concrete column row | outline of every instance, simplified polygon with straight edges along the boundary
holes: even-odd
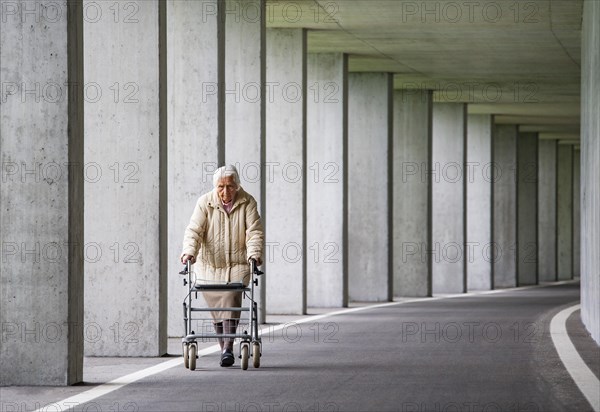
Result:
[[[427,125],[423,123],[419,130],[423,133],[418,141],[414,131],[406,133],[412,122],[400,116],[415,103],[407,104],[406,94],[393,108],[399,119],[393,124],[399,137],[394,153],[394,187],[398,194],[394,198],[394,291],[396,295],[425,295],[433,293],[449,293],[536,284],[543,280],[557,280],[551,272],[559,263],[557,251],[562,251],[568,270],[562,278],[571,280],[576,273],[577,244],[578,211],[569,205],[578,199],[577,156],[556,157],[561,150],[572,154],[572,145],[558,145],[556,141],[539,141],[536,133],[519,133],[517,125],[493,124],[492,116],[468,115],[466,139],[461,131],[465,120],[461,105],[434,104],[429,118],[433,120],[432,148],[427,150]],[[417,169],[415,160],[423,162],[422,180],[410,179]],[[564,188],[556,178],[564,173]],[[557,211],[565,203],[562,221]],[[418,123],[419,117],[412,111],[411,120]],[[422,229],[417,233],[412,230],[415,225]],[[420,113],[428,113],[424,104]],[[428,199],[430,186],[434,194]],[[545,242],[538,246],[541,237]]]
[[[427,93],[396,92],[394,102],[386,108],[383,96],[379,106],[371,91],[377,87],[376,75],[350,74],[348,92],[349,113],[362,112],[363,118],[347,119],[349,132],[347,161],[342,147],[333,151],[348,167],[348,190],[343,184],[329,187],[339,199],[348,199],[348,214],[338,211],[330,214],[311,201],[305,203],[311,211],[306,221],[307,233],[318,233],[321,221],[334,225],[328,234],[337,233],[342,253],[348,253],[348,269],[342,264],[328,276],[324,266],[319,270],[319,261],[306,261],[307,270],[298,269],[299,283],[288,293],[282,288],[271,293],[290,297],[297,313],[305,312],[310,295],[310,305],[323,305],[350,300],[385,300],[393,286],[392,295],[425,295],[531,284],[539,283],[538,258],[538,215],[541,207],[538,201],[538,135],[518,132],[517,125],[493,125],[491,116],[470,116],[468,140],[465,107],[458,105],[432,105]],[[318,136],[321,127],[328,127],[327,136],[335,136],[343,142],[345,120],[337,120],[337,127],[325,126],[318,113],[326,113],[326,106],[315,111],[309,106],[307,146],[311,147],[307,155],[315,159],[320,155],[333,156],[326,145],[316,146],[312,136]],[[378,106],[379,116],[393,106],[393,160],[383,149],[378,155],[373,145],[363,145],[362,135],[369,135],[372,142],[382,135],[378,148],[386,147],[385,130],[377,135],[377,126],[386,124],[386,120],[368,110]],[[378,176],[384,176],[390,164],[394,171],[377,186],[386,194],[374,204],[362,185]],[[307,199],[324,195],[307,177]],[[338,287],[329,291],[319,290],[320,283],[330,281],[333,276]],[[328,119],[338,119],[344,109],[333,105]],[[318,67],[325,57],[311,56],[309,67]],[[304,245],[311,259],[319,256],[317,249]],[[378,247],[380,241],[391,235],[390,248]],[[374,215],[368,214],[368,204],[355,204],[369,198]],[[275,311],[293,310],[289,300]],[[390,197],[386,205],[394,211],[391,217],[388,208],[376,208],[384,204],[385,195]],[[299,249],[306,239],[299,236],[293,244]],[[374,173],[367,176],[359,166],[365,166]],[[378,229],[376,234],[366,235],[369,227]],[[348,242],[344,242],[344,228],[347,224]],[[331,242],[333,252],[338,252],[337,243]],[[369,159],[380,159],[376,167]],[[363,84],[371,81],[368,93]],[[421,176],[410,181],[416,171]],[[389,193],[381,185],[391,185]],[[410,233],[411,223],[417,229]],[[314,241],[322,235],[311,235]],[[328,263],[340,264],[340,259]],[[370,259],[377,255],[377,263]],[[438,132],[432,132],[436,123]]]

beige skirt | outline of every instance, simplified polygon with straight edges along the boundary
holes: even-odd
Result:
[[[241,307],[242,299],[242,292],[216,291],[214,292],[203,292],[203,296],[209,308],[236,308]],[[211,314],[213,318],[213,323],[218,323],[228,319],[240,319],[240,311],[212,311]]]

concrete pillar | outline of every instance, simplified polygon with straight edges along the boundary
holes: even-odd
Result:
[[[557,164],[556,160],[557,156],[557,140],[540,140],[538,146],[539,153],[538,154],[538,270],[540,282],[557,281],[556,254],[557,237],[556,222],[556,188]]]
[[[307,282],[308,306],[329,307],[347,306],[348,288],[347,260],[347,184],[345,162],[347,155],[347,103],[347,55],[337,54],[309,54],[307,61],[307,165],[306,173],[307,185],[307,229]]]
[[[236,165],[244,189],[257,200],[259,213],[264,221],[265,213],[265,194],[262,170],[265,154],[265,106],[264,91],[266,71],[265,38],[265,0],[228,0],[225,5],[225,114],[225,163]],[[259,306],[259,322],[264,323],[266,318],[264,278],[259,280],[256,296]]]
[[[356,301],[384,301],[392,299],[391,236],[392,238],[391,221],[392,206],[391,201],[392,176],[391,163],[392,119],[392,75],[383,73],[350,73],[348,77],[349,110],[348,128],[348,195],[349,299]]]
[[[573,278],[573,191],[573,146],[568,144],[558,144],[557,193],[557,254],[558,280],[565,280]]]
[[[254,196],[261,207],[262,203],[261,190],[261,164],[265,127],[263,89],[266,72],[264,48],[264,0],[226,0],[225,47],[225,163],[236,165],[246,191]]]
[[[99,94],[87,95],[85,108],[86,146],[86,174],[85,203],[86,282],[85,289],[86,354],[98,356],[159,356],[167,352],[166,314],[167,310],[167,261],[177,259],[167,253],[166,210],[166,107],[163,103],[166,99],[165,2],[151,0],[136,3],[135,13],[117,3],[85,2],[89,13],[95,7],[104,17],[93,23],[87,19],[84,30],[86,84],[98,85]],[[188,215],[194,207],[190,203]]]
[[[589,0],[584,0],[583,11],[582,36],[581,111],[581,256],[581,318],[595,341],[600,345],[600,261],[597,254],[600,249],[600,188],[598,184],[600,180],[600,124],[597,119],[600,111],[600,55],[597,51],[600,47],[600,27],[597,23],[600,19],[600,2]]]
[[[432,296],[431,254],[427,252],[431,241],[431,173],[427,173],[431,162],[432,124],[432,91],[425,90],[411,91],[394,91],[393,113],[393,178],[393,278],[394,296]]]
[[[267,313],[301,314],[306,312],[307,299],[306,294],[306,181],[305,177],[306,165],[306,76],[306,31],[302,29],[268,29],[267,34],[267,103],[266,160],[266,247],[266,271]]]
[[[580,219],[581,214],[580,211],[581,204],[580,200],[581,192],[581,152],[579,147],[574,147],[573,168],[573,270],[573,277],[580,277],[581,253],[581,245],[580,238],[581,234]]]
[[[516,247],[517,239],[517,196],[516,173],[517,147],[517,125],[510,125],[498,124],[494,126],[492,148],[492,227],[492,244],[488,255],[492,257],[492,272],[493,288],[517,287]]]
[[[0,264],[0,287],[2,338],[0,349],[0,385],[69,385],[83,381],[83,166],[83,87],[69,85],[83,85],[83,18],[81,6],[62,1],[53,2],[52,22],[38,16],[44,2],[3,2],[3,20],[0,26],[2,74],[2,90],[0,109],[0,135],[2,178],[0,187],[2,260]]]
[[[168,332],[170,336],[180,336],[184,333],[182,305],[187,289],[182,283],[182,277],[176,274],[183,268],[178,259],[181,253],[183,236],[198,197],[212,189],[212,175],[224,157],[224,101],[223,94],[224,66],[222,62],[224,51],[224,33],[222,21],[223,3],[218,1],[168,0],[167,5],[167,25],[168,75],[167,82],[168,98],[167,102],[168,148],[168,221]]]
[[[432,281],[433,293],[460,293],[466,291],[466,277],[464,253],[465,249],[466,213],[464,169],[465,161],[466,125],[466,105],[453,103],[437,103],[433,105],[432,184],[432,200],[433,204],[432,219]]]
[[[538,208],[538,138],[537,133],[519,133],[517,144],[517,249],[517,281],[519,286],[526,285],[534,285],[538,283],[538,266],[537,262],[538,250],[538,218],[537,214]]]
[[[466,248],[467,258],[467,290],[488,290],[492,288],[491,260],[489,255],[491,242],[491,213],[492,141],[492,115],[470,114],[467,118],[467,166],[466,170],[467,220]]]

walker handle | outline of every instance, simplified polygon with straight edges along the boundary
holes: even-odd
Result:
[[[265,273],[261,271],[258,268],[256,260],[253,258],[250,259],[251,269],[252,273],[258,276],[259,276]]]
[[[184,266],[183,270],[178,273],[181,275],[185,275],[191,272],[191,263],[189,259]]]

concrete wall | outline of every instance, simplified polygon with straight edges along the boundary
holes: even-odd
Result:
[[[348,128],[348,245],[349,299],[357,301],[386,301],[392,298],[391,260],[390,256],[391,234],[391,161],[392,109],[392,76],[384,73],[351,73],[348,77],[349,111]]]
[[[496,124],[494,127],[492,155],[493,162],[492,187],[492,245],[488,254],[492,259],[493,288],[515,287],[517,283],[516,250],[517,234],[517,196],[516,173],[517,147],[517,126],[513,125]]]
[[[86,277],[85,292],[86,354],[100,356],[160,356],[167,351],[166,314],[167,295],[166,290],[167,271],[166,222],[165,210],[166,180],[160,177],[166,162],[164,147],[166,111],[160,104],[165,98],[158,85],[164,85],[164,69],[161,65],[160,44],[164,45],[160,30],[166,26],[158,20],[164,18],[164,2],[152,0],[139,3],[135,22],[105,18],[85,24],[85,70],[86,84],[98,84],[103,96],[94,102],[88,94],[85,106],[86,149],[85,161],[88,166],[85,194],[85,208]],[[112,16],[110,3],[99,2],[91,7],[101,7],[103,16]],[[188,215],[194,207],[190,203]]]
[[[464,178],[466,127],[466,105],[451,103],[435,103],[433,107],[432,178],[432,285],[433,293],[458,293],[466,291],[465,261],[464,257],[465,233],[465,182]]]
[[[573,145],[559,144],[558,148],[557,181],[557,257],[558,279],[560,280],[573,279],[573,274],[572,266],[573,258]]]
[[[580,277],[581,253],[581,244],[580,240],[581,234],[580,220],[581,215],[580,210],[581,204],[580,200],[581,192],[581,155],[580,148],[574,148],[573,167],[573,270],[573,277]]]
[[[491,259],[484,253],[489,250],[491,242],[491,216],[492,140],[492,115],[469,114],[467,118],[467,170],[466,179],[467,211],[466,215],[467,231],[467,246],[466,251],[467,255],[467,290],[488,290],[492,288]]]
[[[600,3],[592,0],[584,0],[582,35],[582,65],[581,88],[582,92],[581,129],[581,165],[581,275],[581,318],[594,339],[600,344],[600,261],[597,254],[600,249],[600,189],[598,185],[600,178],[600,123],[597,116],[600,111],[600,56],[597,51],[600,47]]]
[[[540,140],[538,146],[539,153],[538,154],[538,264],[539,282],[557,280],[557,262],[556,251],[557,239],[556,220],[557,216],[556,212],[557,162],[557,140]]]
[[[393,160],[393,276],[394,296],[431,296],[432,290],[431,254],[427,252],[431,239],[431,174],[427,173],[431,160],[432,122],[432,109],[433,99],[431,91],[394,91]]]
[[[348,293],[347,260],[347,188],[345,159],[347,155],[347,129],[348,123],[347,112],[347,54],[309,54],[307,61],[307,80],[308,84],[307,105],[307,167],[306,171],[307,189],[307,297],[309,306],[330,307],[346,306]]]
[[[299,314],[306,312],[306,210],[305,206],[306,190],[306,88],[306,31],[302,29],[268,29],[267,34],[267,82],[271,85],[267,91],[267,109],[266,160],[266,231],[266,270],[267,312],[272,313],[282,313]]]
[[[183,233],[188,223],[198,197],[212,189],[212,175],[223,155],[223,122],[218,121],[224,112],[224,102],[218,92],[218,86],[223,77],[223,65],[219,63],[223,45],[219,40],[224,32],[215,13],[205,14],[208,2],[170,0],[167,4],[168,81],[168,158],[173,160],[168,162],[168,214],[169,298],[168,319],[170,336],[180,336],[184,333],[183,324],[182,304],[188,288],[183,286],[181,276],[176,276],[182,267],[179,258],[182,248]]]
[[[0,287],[2,338],[0,349],[0,385],[67,385],[83,381],[83,166],[83,88],[69,88],[67,84],[83,84],[82,31],[83,18],[80,7],[72,10],[68,22],[66,17],[67,1],[59,1],[58,6],[66,13],[50,23],[31,14],[5,14],[0,28],[0,60],[2,64],[2,103],[0,107],[0,137],[2,172],[0,199],[3,208],[0,216],[2,255],[0,266]],[[41,3],[28,3],[29,9],[39,10]]]
[[[538,215],[538,138],[537,133],[519,133],[517,151],[517,233],[517,261],[518,285],[534,285],[538,283]]]

